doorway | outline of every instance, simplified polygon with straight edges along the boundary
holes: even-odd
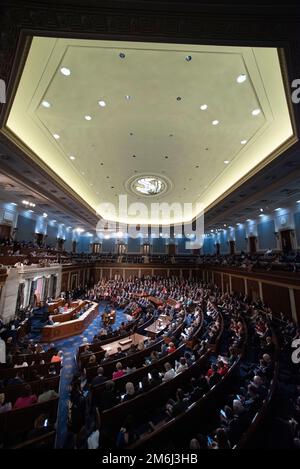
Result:
[[[256,237],[254,236],[249,236],[249,250],[250,254],[252,254],[256,253]]]
[[[169,256],[175,256],[176,252],[176,245],[174,244],[169,244],[168,247],[168,252]]]
[[[292,245],[291,232],[293,230],[282,230],[281,232],[280,230],[281,242],[281,248],[283,253],[285,254],[289,254],[293,249]]]

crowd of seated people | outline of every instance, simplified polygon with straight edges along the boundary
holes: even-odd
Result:
[[[158,317],[160,313],[169,316],[171,322],[164,333],[137,346],[132,345],[125,351],[120,347],[112,357],[107,354],[98,361],[97,352],[93,352],[90,347],[104,340],[122,337],[122,333],[131,331],[124,322],[116,332],[109,327],[102,327],[91,344],[86,344],[78,358],[86,359],[84,367],[74,375],[70,395],[69,429],[71,437],[65,444],[78,448],[105,446],[105,439],[112,440],[106,429],[101,427],[101,414],[117,406],[122,406],[162,385],[168,385],[191,369],[198,360],[219,340],[222,327],[221,311],[226,326],[222,336],[227,350],[220,356],[213,353],[205,369],[190,376],[188,381],[176,388],[167,401],[155,409],[150,409],[154,418],[146,420],[142,431],[131,415],[123,422],[113,443],[113,447],[127,447],[138,438],[143,431],[155,430],[157,423],[167,422],[183,413],[193,402],[197,402],[209,390],[225,379],[232,365],[237,362],[246,337],[245,320],[247,320],[251,343],[251,360],[241,366],[242,383],[234,395],[228,394],[226,404],[220,411],[220,423],[207,435],[194,435],[190,448],[231,448],[237,444],[242,432],[249,426],[254,415],[261,407],[273,377],[276,352],[270,325],[274,319],[270,310],[260,303],[252,304],[247,298],[222,293],[215,287],[205,285],[197,280],[151,278],[102,281],[92,289],[83,288],[77,292],[78,297],[99,301],[108,299],[114,307],[129,305],[130,313],[138,307],[142,309],[137,321]],[[17,369],[14,378],[22,386],[22,393],[13,403],[6,399],[5,388],[13,383],[2,382],[0,389],[0,410],[5,412],[56,397],[56,390],[42,385],[40,395],[35,394],[30,387],[32,380],[27,381],[22,374],[24,370],[50,364],[46,374],[49,378],[51,372],[58,373],[54,363],[62,361],[62,354],[53,344],[46,350],[40,345],[23,339],[19,341],[2,328],[5,336],[7,352],[7,362],[4,368]],[[283,346],[289,347],[291,339],[300,337],[299,330],[282,316],[276,319],[283,338]],[[296,391],[291,400],[295,442],[299,436],[299,395]],[[142,363],[136,366],[135,357],[141,352],[145,353]],[[94,368],[96,373],[91,380],[87,379],[88,370]],[[153,306],[147,298],[151,296],[161,301]],[[137,382],[134,374],[144,369]],[[113,371],[106,371],[111,363],[115,363]],[[195,335],[202,323],[201,335]],[[175,334],[181,324],[180,334]],[[37,375],[35,380],[46,377]],[[171,298],[176,301],[168,303]]]
[[[298,272],[300,268],[300,253],[296,251],[289,253],[275,252],[271,250],[268,250],[264,253],[257,253],[253,254],[241,252],[242,253],[231,255],[208,255],[199,257],[198,263],[203,264],[227,267],[237,267],[247,271],[260,270],[274,271],[278,270]]]

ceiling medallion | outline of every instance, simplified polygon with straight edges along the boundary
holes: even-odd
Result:
[[[128,180],[125,184],[126,189],[132,192],[136,195],[148,197],[153,197],[160,196],[166,193],[171,189],[172,185],[168,178],[164,176],[152,174],[139,174],[141,175],[136,175]]]

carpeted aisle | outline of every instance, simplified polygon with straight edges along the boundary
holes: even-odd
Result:
[[[70,384],[73,376],[77,369],[75,357],[79,346],[83,343],[83,339],[86,338],[91,341],[96,333],[99,331],[102,325],[101,315],[107,303],[102,301],[99,305],[99,314],[84,332],[83,334],[55,342],[56,347],[63,352],[63,367],[61,372],[60,387],[60,394],[57,424],[57,433],[56,448],[62,448],[67,434],[68,402]],[[123,310],[117,310],[116,321],[113,327],[115,329],[119,327],[122,321],[126,321],[126,316],[123,312]]]

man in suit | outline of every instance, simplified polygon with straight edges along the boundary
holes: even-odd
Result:
[[[102,384],[108,380],[108,378],[104,376],[104,371],[103,367],[99,367],[97,370],[97,376],[93,378],[91,384],[92,389],[94,387]]]

